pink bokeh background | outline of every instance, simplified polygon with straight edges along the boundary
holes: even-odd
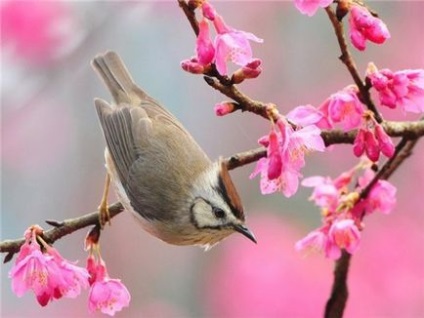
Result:
[[[100,200],[105,172],[103,156],[104,143],[93,106],[93,97],[110,98],[88,63],[96,53],[112,48],[122,56],[137,82],[172,111],[184,124],[211,157],[224,156],[256,147],[256,139],[268,131],[270,125],[259,117],[239,113],[222,118],[214,117],[213,106],[224,98],[207,86],[200,77],[184,73],[178,63],[193,54],[194,36],[175,1],[118,1],[110,2],[14,1],[1,1],[1,198],[1,239],[20,237],[28,225],[50,219],[65,219],[95,210]],[[264,197],[259,194],[258,180],[248,181],[252,165],[232,172],[245,206],[249,225],[258,237],[257,246],[235,234],[206,254],[198,248],[169,246],[144,233],[127,213],[120,214],[102,234],[102,253],[108,265],[110,275],[122,279],[132,294],[131,306],[116,317],[320,317],[331,287],[333,263],[320,255],[302,255],[294,252],[294,243],[319,225],[319,211],[307,200],[311,190],[302,188],[290,201],[279,194]],[[311,19],[298,13],[291,2],[215,1],[217,9],[232,26],[254,33],[266,41],[254,47],[255,55],[263,60],[264,70],[259,79],[243,83],[240,87],[255,99],[275,102],[283,113],[300,104],[319,105],[328,95],[353,82],[338,58],[339,52],[328,18],[322,10]],[[350,295],[345,317],[424,317],[424,217],[421,194],[424,187],[423,144],[418,144],[412,157],[390,179],[398,188],[398,206],[391,215],[373,215],[367,219],[360,248],[353,258],[349,277]],[[370,3],[388,25],[392,38],[383,46],[369,45],[364,54],[353,50],[359,71],[364,73],[368,61],[393,70],[424,67],[424,43],[419,37],[424,33],[423,2],[405,1],[386,1]],[[30,293],[18,299],[11,291],[8,273],[11,263],[1,266],[1,317],[97,317],[101,314],[88,315],[86,293],[75,300],[56,301],[42,309]],[[335,176],[355,163],[349,146],[337,146],[330,152],[309,156],[304,176],[321,174]],[[85,264],[86,253],[81,248],[85,231],[80,231],[54,244],[66,258]],[[387,119],[414,119],[399,112],[383,110]]]

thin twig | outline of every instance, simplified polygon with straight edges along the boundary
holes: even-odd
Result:
[[[196,36],[198,36],[199,32],[199,26],[197,20],[196,21],[194,10],[193,10],[190,8],[185,0],[177,0],[180,7],[183,11],[193,30]]]
[[[347,44],[344,33],[343,23],[339,21],[335,12],[329,5],[325,9],[328,16],[333,26],[337,39],[341,52],[339,59],[344,63],[352,77],[359,90],[360,94],[360,98],[365,105],[374,113],[375,118],[380,124],[383,120],[374,103],[372,99],[370,94],[369,89],[363,81],[360,76],[355,63],[348,49]]]

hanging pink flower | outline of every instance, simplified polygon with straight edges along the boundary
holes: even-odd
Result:
[[[59,252],[45,243],[46,252],[43,253],[36,239],[37,235],[42,233],[42,229],[37,226],[32,226],[25,234],[26,241],[22,246],[18,255],[16,261],[9,274],[12,280],[12,291],[20,298],[27,290],[32,290],[36,296],[37,300],[41,306],[46,306],[51,300],[63,297],[74,298],[79,295],[82,289],[88,287],[88,274],[86,270],[76,266],[63,258]]]
[[[352,5],[350,9],[349,24],[350,27],[349,31],[349,35],[352,43],[354,47],[361,51],[365,50],[366,46],[366,40],[379,44],[384,43],[386,39],[390,38],[390,34],[385,23],[380,19],[372,15],[367,8],[359,5]]]
[[[374,125],[374,129],[370,128],[371,127],[360,128],[354,140],[353,147],[353,151],[355,156],[359,157],[365,153],[370,160],[376,162],[379,158],[380,152],[384,154],[386,157],[391,158],[395,151],[395,147],[391,139],[384,130],[381,125],[376,122],[372,120],[372,125]]]
[[[98,261],[96,261],[91,254],[87,261],[87,268],[90,273],[91,277],[90,281],[91,287],[90,287],[88,308],[90,312],[100,311],[105,314],[112,316],[117,312],[122,310],[124,307],[128,307],[131,297],[129,292],[123,283],[118,279],[114,279],[110,278],[107,272],[106,266],[104,262],[100,257]]]
[[[363,210],[368,214],[378,212],[385,214],[390,214],[396,205],[396,195],[397,189],[389,182],[385,180],[378,180],[372,188],[369,193],[362,206]],[[363,174],[359,179],[358,177],[358,182],[360,189],[365,188],[374,177],[375,173],[370,169],[366,169]]]
[[[208,65],[214,60],[215,50],[210,37],[209,30],[209,24],[205,18],[199,22],[199,33],[197,37],[196,43],[196,47],[197,59],[200,64],[204,66]]]
[[[260,143],[267,147],[267,157],[260,159],[250,177],[253,178],[259,174],[261,175],[260,187],[262,194],[268,194],[276,192],[281,192],[287,197],[294,195],[298,188],[300,175],[300,170],[305,164],[304,157],[306,153],[313,151],[324,151],[325,147],[324,143],[320,135],[321,131],[315,126],[309,126],[295,130],[282,118],[276,122],[277,130],[273,127],[269,135],[261,138]]]

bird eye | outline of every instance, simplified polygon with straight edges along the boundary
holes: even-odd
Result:
[[[216,208],[213,208],[213,212],[216,218],[220,219],[225,218],[226,214],[225,213],[222,209],[218,208],[214,207]]]

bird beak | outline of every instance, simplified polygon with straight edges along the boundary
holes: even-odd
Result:
[[[233,226],[234,230],[240,233],[255,243],[257,243],[256,239],[253,233],[245,226],[241,224],[238,224]]]

